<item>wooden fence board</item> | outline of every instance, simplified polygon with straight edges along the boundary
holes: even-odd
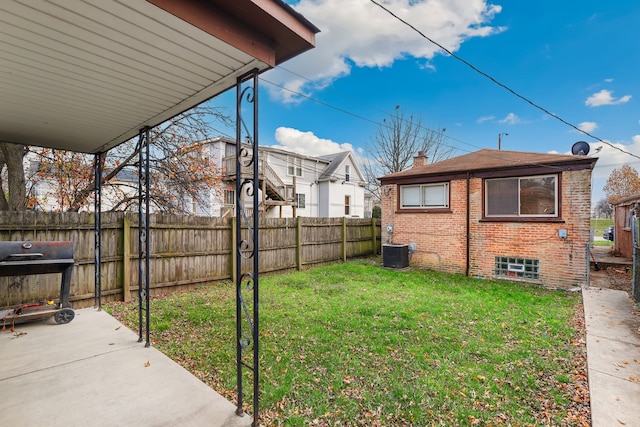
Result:
[[[165,215],[150,215],[150,287],[152,296],[232,278],[233,240],[232,219]],[[260,273],[269,273],[340,261],[345,250],[347,258],[373,255],[380,252],[380,223],[370,219],[316,218],[260,219],[259,246]],[[70,240],[74,242],[75,267],[72,277],[71,300],[75,308],[94,305],[95,258],[94,251],[95,234],[94,229],[95,219],[93,213],[0,212],[0,240],[38,240],[45,241]],[[103,301],[124,300],[126,291],[128,298],[136,298],[139,293],[138,268],[138,216],[130,213],[109,212],[102,214],[101,278]],[[0,307],[59,298],[60,274],[34,276],[0,277]],[[248,265],[253,261],[249,259],[242,262]]]

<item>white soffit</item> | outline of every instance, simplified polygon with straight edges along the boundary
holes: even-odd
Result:
[[[0,5],[0,141],[93,153],[104,151],[133,137],[145,126],[154,126],[234,85],[238,76],[254,68],[265,71],[269,65],[144,0],[109,1],[105,0],[1,0]]]

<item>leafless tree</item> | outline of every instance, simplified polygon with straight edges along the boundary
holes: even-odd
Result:
[[[602,198],[596,205],[594,209],[594,213],[597,218],[611,218],[613,213],[613,209],[607,198]]]
[[[230,116],[222,108],[204,104],[187,111],[150,130],[150,202],[155,211],[166,213],[189,213],[188,203],[206,204],[211,190],[215,188],[221,177],[219,166],[208,155],[207,139],[224,133],[217,126],[227,129],[231,122]],[[46,149],[32,150],[40,157],[40,172],[35,179],[46,180],[59,209],[66,211],[77,211],[91,208],[95,181],[93,174],[94,156]],[[139,142],[137,137],[110,150],[103,159],[103,191],[109,194],[111,210],[129,210],[137,207],[138,157]]]
[[[436,130],[423,127],[421,119],[413,114],[408,115],[401,110],[400,106],[396,106],[394,113],[379,126],[371,142],[365,145],[365,153],[366,157],[363,162],[363,171],[367,184],[367,188],[371,193],[376,201],[380,202],[380,186],[379,177],[404,170],[411,165],[412,160],[421,150],[428,158],[431,163],[449,158],[455,150],[455,146],[447,145],[443,140],[445,129]]]

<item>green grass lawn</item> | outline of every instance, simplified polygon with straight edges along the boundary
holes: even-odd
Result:
[[[594,236],[597,236],[602,237],[604,230],[608,227],[613,225],[613,219],[591,219],[590,222],[590,228],[595,230],[594,231]]]
[[[613,219],[590,219],[590,226],[594,231],[594,237],[602,237],[604,230],[608,227],[613,225]],[[613,241],[605,240],[594,240],[593,244],[597,246],[606,246],[613,247]]]
[[[260,279],[260,345],[262,426],[324,426],[533,425],[581,425],[589,420],[585,371],[578,366],[584,358],[584,338],[574,327],[581,303],[580,294],[546,290],[536,286],[468,278],[422,270],[399,271],[383,269],[371,259],[327,266],[298,273],[267,276]],[[232,283],[225,283],[151,302],[152,338],[154,346],[178,362],[231,401],[235,400],[235,291]],[[137,328],[137,304],[111,304],[106,308],[130,327]]]

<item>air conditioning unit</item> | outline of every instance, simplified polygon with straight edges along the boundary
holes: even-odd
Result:
[[[388,268],[394,268],[398,269],[405,268],[409,266],[409,244],[384,244],[382,249],[383,261],[383,267]]]

